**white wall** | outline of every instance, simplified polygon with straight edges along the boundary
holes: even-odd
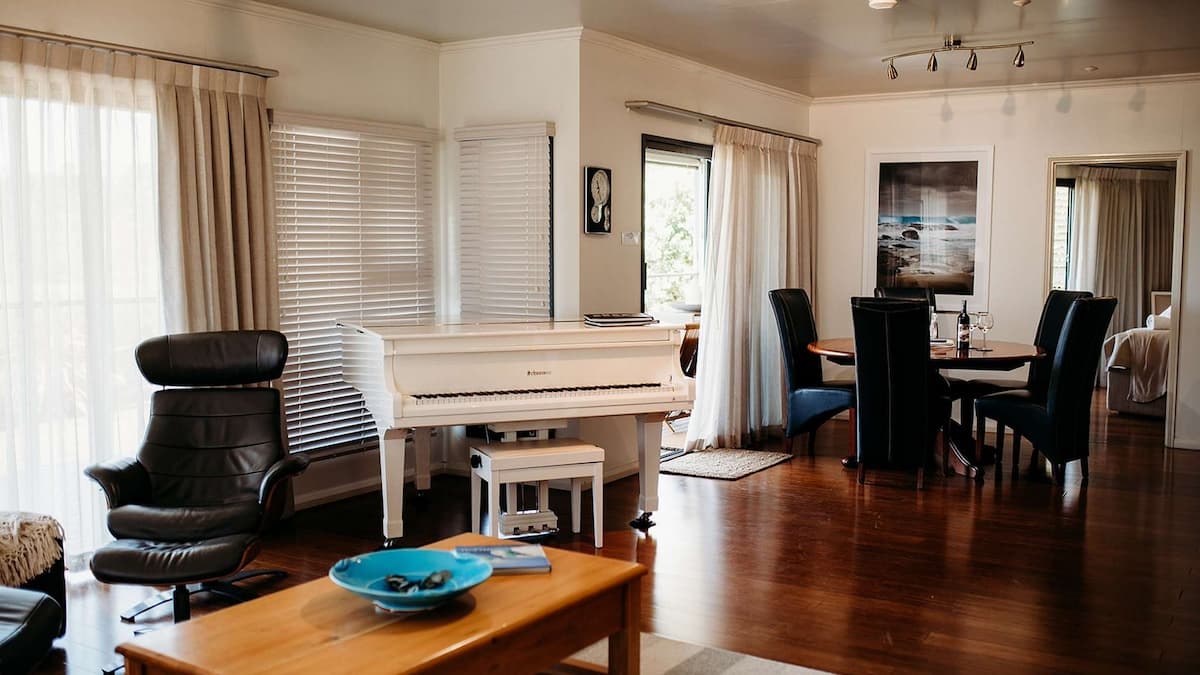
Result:
[[[449,229],[454,227],[456,157],[453,130],[465,126],[549,121],[555,124],[553,181],[554,253],[554,300],[556,317],[574,317],[579,312],[579,229],[576,225],[581,186],[574,169],[579,165],[579,29],[443,44],[440,61],[440,123],[445,136],[442,157],[443,210]]]
[[[273,68],[281,73],[268,84],[268,106],[284,110],[432,127],[437,125],[438,47],[434,43],[242,0],[4,0],[0,23],[145,48]]]
[[[864,217],[865,155],[869,148],[895,150],[987,145],[995,147],[990,270],[990,305],[998,323],[992,335],[999,340],[1028,340],[1035,330],[1045,286],[1048,187],[1047,162],[1050,156],[1187,150],[1193,164],[1188,176],[1187,225],[1197,222],[1200,183],[1194,161],[1200,146],[1200,82],[1195,78],[1161,78],[1135,83],[1016,88],[1001,90],[815,100],[809,123],[813,134],[824,141],[819,160],[820,227],[816,311],[821,335],[848,335],[851,329],[848,297],[871,290],[862,288]],[[1177,444],[1200,448],[1200,240],[1186,237],[1182,297],[1179,301],[1181,350],[1176,414]]]
[[[627,100],[645,99],[795,133],[808,133],[808,98],[602,33],[584,29],[582,38],[580,64],[581,165],[576,168],[576,180],[582,184],[582,166],[598,166],[613,169],[612,235],[580,235],[580,305],[583,312],[639,311],[640,305],[640,246],[621,245],[621,233],[641,230],[641,135],[648,134],[707,144],[713,143],[713,127],[677,118],[669,118],[628,111],[623,104]],[[573,227],[582,231],[581,203]]]

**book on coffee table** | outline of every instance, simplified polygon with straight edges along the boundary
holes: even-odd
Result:
[[[521,574],[550,573],[551,565],[541,545],[529,545],[461,546],[455,548],[455,553],[475,555],[483,558],[490,563],[495,574]]]

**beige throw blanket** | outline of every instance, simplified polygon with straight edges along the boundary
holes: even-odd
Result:
[[[50,516],[21,512],[0,512],[0,585],[14,587],[21,586],[49,569],[62,555],[61,540],[63,536],[61,525]]]
[[[1166,394],[1169,341],[1169,331],[1136,328],[1113,335],[1104,343],[1104,356],[1107,370],[1127,370],[1130,374],[1130,385],[1129,400],[1139,403],[1147,403],[1158,399]]]

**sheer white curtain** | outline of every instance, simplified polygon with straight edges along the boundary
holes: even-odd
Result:
[[[1171,253],[1174,224],[1174,171],[1165,171],[1083,167],[1076,181],[1075,198],[1075,221],[1072,228],[1068,287],[1118,298],[1118,306],[1110,327],[1110,334],[1141,326],[1150,310],[1149,291],[1170,289],[1172,265]]]
[[[816,212],[816,145],[741,128],[718,126],[715,137],[708,236],[705,261],[697,378],[697,395],[688,434],[688,448],[739,447],[756,442],[767,430],[784,422],[782,363],[777,331],[767,292],[782,287],[801,287],[815,294]]]
[[[157,228],[156,122],[152,60],[0,35],[0,510],[23,510],[49,514],[64,523],[68,554],[90,550],[106,539],[103,498],[81,471],[89,464],[135,452],[145,427],[148,390],[131,357],[136,343],[164,329]]]

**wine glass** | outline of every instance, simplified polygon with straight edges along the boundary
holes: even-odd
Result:
[[[987,334],[994,326],[994,317],[990,312],[982,311],[977,313],[975,326],[983,335],[983,345],[977,349],[980,351],[991,351],[991,348],[987,347],[986,338]]]

